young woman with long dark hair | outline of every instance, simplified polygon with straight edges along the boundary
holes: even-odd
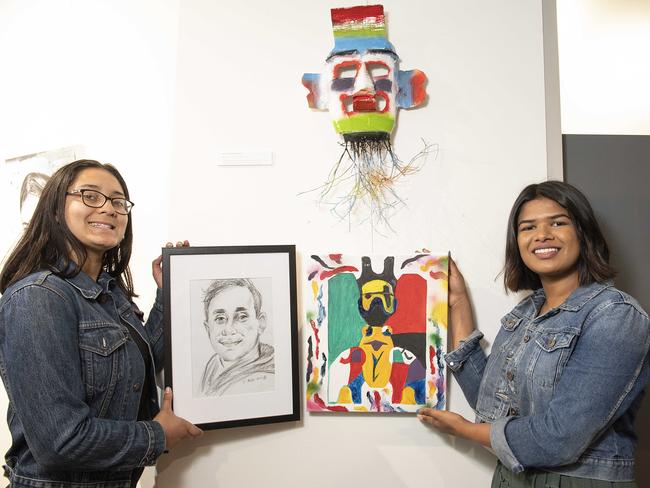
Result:
[[[124,179],[113,166],[90,160],[80,160],[60,168],[47,183],[28,226],[0,273],[0,371],[9,399],[8,421],[13,443],[6,455],[5,473],[13,487],[58,487],[128,488],[135,485],[145,466],[154,464],[161,453],[184,438],[198,436],[202,431],[185,420],[175,416],[171,408],[171,390],[164,391],[163,407],[159,409],[154,374],[163,364],[161,257],[155,259],[151,268],[159,292],[145,325],[142,321],[143,315],[132,301],[135,294],[129,266],[133,236],[130,195]]]

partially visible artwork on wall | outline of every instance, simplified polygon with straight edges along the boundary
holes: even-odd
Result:
[[[0,259],[11,251],[23,234],[30,221],[44,187],[53,172],[61,166],[74,160],[82,158],[85,151],[82,146],[72,146],[57,149],[7,158],[0,162],[0,205],[3,211],[0,215],[0,226],[3,230],[0,234]]]
[[[372,222],[386,224],[394,210],[404,203],[394,190],[397,180],[418,170],[423,157],[429,152],[430,146],[426,144],[423,150],[405,163],[392,150],[391,135],[396,125],[398,108],[410,109],[422,106],[426,101],[426,76],[421,70],[399,71],[399,58],[395,48],[388,40],[383,5],[368,5],[348,8],[337,8],[330,10],[335,44],[326,61],[323,74],[305,73],[301,81],[309,91],[307,99],[310,108],[330,111],[335,131],[343,138],[343,153],[333,167],[326,182],[319,188],[321,201],[329,203],[332,199],[332,211],[340,218],[348,217],[359,205],[368,207]],[[342,189],[342,196],[336,192]]]
[[[83,146],[71,146],[53,150],[45,151],[6,159],[4,168],[5,178],[3,178],[7,185],[7,190],[13,193],[18,205],[21,226],[25,228],[30,220],[44,186],[53,172],[61,166],[81,158],[85,151]]]
[[[298,340],[296,290],[295,246],[216,246],[209,247],[163,248],[163,258],[166,361],[165,366],[165,383],[174,389],[174,412],[205,429],[212,429],[296,420],[300,418],[299,401]]]
[[[409,256],[350,256],[338,254],[312,255],[305,269],[307,302],[306,310],[306,394],[308,411],[367,412],[414,412],[424,405],[439,409],[446,408],[446,370],[443,358],[446,352],[447,324],[448,256],[422,253]]]

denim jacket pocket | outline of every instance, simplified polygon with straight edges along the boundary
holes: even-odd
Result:
[[[535,340],[538,349],[531,362],[530,375],[533,383],[542,388],[552,390],[559,379],[563,369],[569,357],[577,333],[573,331],[555,331],[541,333]]]
[[[79,344],[83,365],[83,376],[87,399],[92,408],[96,411],[98,417],[104,417],[117,383],[124,375],[124,345],[128,340],[121,328],[117,327],[113,324],[99,324],[95,323],[90,326],[79,325]]]

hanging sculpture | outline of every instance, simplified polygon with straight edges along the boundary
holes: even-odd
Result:
[[[331,9],[331,15],[335,44],[327,58],[323,74],[305,73],[301,82],[309,91],[307,98],[310,108],[330,111],[335,131],[343,138],[343,153],[332,169],[325,184],[319,187],[322,202],[334,196],[333,212],[341,218],[349,216],[358,203],[369,205],[372,222],[388,224],[391,210],[403,203],[395,191],[394,184],[400,177],[418,171],[420,158],[428,153],[429,147],[425,143],[425,148],[408,162],[401,161],[393,151],[391,140],[399,108],[409,109],[420,106],[426,101],[426,75],[420,70],[401,71],[398,67],[399,58],[394,47],[387,39],[383,5]],[[346,188],[344,196],[335,195],[333,190],[342,185]]]

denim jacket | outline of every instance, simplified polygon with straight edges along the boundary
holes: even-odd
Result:
[[[577,289],[562,305],[542,315],[537,314],[545,300],[544,290],[538,290],[521,302],[501,320],[501,326],[488,359],[478,343],[484,335],[476,330],[454,351],[447,355],[446,360],[480,422],[491,422],[491,445],[500,460],[512,472],[520,472],[527,468],[536,468],[571,476],[611,481],[633,481],[636,440],[633,425],[649,375],[650,322],[646,313],[634,299],[610,285],[595,283]]]
[[[7,454],[5,470],[12,487],[65,488],[129,488],[134,469],[153,464],[164,449],[165,437],[160,423],[153,421],[136,421],[145,374],[150,374],[151,419],[159,410],[154,377],[153,365],[162,365],[163,348],[161,290],[144,328],[141,319],[141,313],[109,275],[103,271],[96,282],[83,272],[72,278],[64,279],[47,270],[30,275],[8,288],[0,300],[0,372],[9,397],[8,421],[13,443]],[[152,354],[152,368],[147,373],[140,351],[128,332],[127,323],[143,337]]]

